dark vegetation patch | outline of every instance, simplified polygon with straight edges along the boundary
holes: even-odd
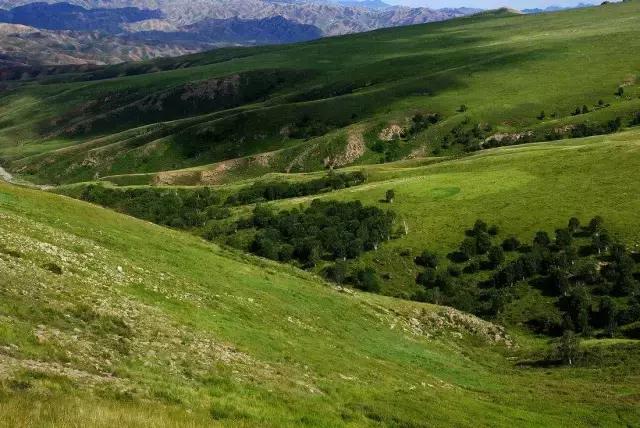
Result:
[[[112,188],[97,184],[86,185],[78,195],[68,191],[71,196],[94,203],[158,224],[185,229],[189,229],[201,227],[212,221],[227,219],[231,214],[229,207],[301,196],[319,194],[362,184],[367,180],[363,172],[337,173],[330,171],[325,177],[299,182],[274,181],[254,184],[228,196],[224,202],[220,194],[208,187],[163,189],[149,187],[124,189]],[[0,251],[9,254],[7,250],[0,246]]]
[[[639,257],[613,238],[606,229],[602,217],[596,217],[583,227],[577,218],[570,219],[567,226],[556,230],[553,237],[545,231],[538,231],[530,244],[524,244],[512,236],[499,243],[494,242],[499,230],[480,220],[469,230],[458,248],[448,255],[451,264],[443,269],[436,255],[426,250],[415,259],[415,263],[425,269],[417,275],[416,282],[422,287],[413,297],[418,300],[448,305],[486,317],[497,317],[504,311],[508,304],[518,299],[523,287],[532,287],[553,301],[553,309],[543,317],[526,319],[526,325],[537,333],[555,336],[571,331],[586,336],[616,337],[621,336],[633,337],[637,332],[637,326],[640,321],[640,273],[636,264]]]
[[[394,216],[392,212],[386,212],[376,207],[363,206],[360,201],[345,202],[314,200],[309,207],[275,212],[269,207],[261,205],[256,206],[251,217],[239,220],[237,224],[237,228],[255,228],[257,232],[250,245],[250,251],[263,257],[286,262],[294,261],[305,267],[313,267],[322,260],[344,260],[356,258],[366,251],[375,250],[385,241],[391,239]]]
[[[54,123],[56,129],[62,128],[65,135],[69,136],[84,135],[105,132],[111,133],[115,130],[130,128],[137,125],[173,120],[223,110],[258,101],[266,101],[267,97],[283,87],[305,80],[311,76],[313,72],[275,69],[277,70],[259,70],[186,83],[168,89],[164,89],[148,94],[147,90],[126,89],[105,93],[89,102],[69,111]]]
[[[51,262],[44,264],[43,267],[44,269],[48,270],[48,271],[57,275],[62,275],[63,273],[63,269],[58,264]]]
[[[136,188],[123,190],[105,187],[101,185],[89,185],[80,192],[79,198],[86,201],[91,202],[146,220],[159,224],[180,228],[202,227],[208,220],[215,220],[225,218],[230,215],[228,209],[220,206],[221,200],[219,194],[206,187],[194,189],[170,189]]]
[[[227,198],[226,204],[231,205],[242,205],[275,200],[318,194],[334,190],[337,190],[361,184],[365,182],[367,177],[360,171],[351,173],[335,173],[331,172],[325,177],[302,182],[295,182],[277,181],[264,183],[256,182],[252,186],[244,188],[233,194]]]

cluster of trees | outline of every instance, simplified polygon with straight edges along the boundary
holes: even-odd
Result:
[[[546,295],[554,298],[557,317],[528,320],[529,327],[541,333],[560,336],[566,330],[589,336],[595,329],[610,336],[623,332],[628,335],[638,334],[636,326],[640,323],[640,276],[636,264],[638,254],[630,252],[624,245],[615,241],[605,228],[601,217],[595,217],[584,227],[577,218],[571,218],[566,227],[557,229],[552,237],[545,231],[538,231],[530,244],[522,243],[515,237],[505,238],[500,245],[492,243],[499,230],[478,219],[458,249],[447,256],[452,262],[447,269],[439,269],[438,256],[425,250],[414,262],[425,269],[417,275],[416,282],[424,287],[416,296],[417,299],[449,304],[480,315],[497,315],[514,296],[514,287],[518,284],[526,284],[539,289]]]
[[[403,130],[400,136],[401,139],[410,139],[422,131],[437,123],[442,119],[439,113],[431,113],[427,114],[417,113],[411,117],[409,126]],[[380,163],[391,162],[399,159],[402,157],[403,151],[399,141],[395,138],[394,140],[385,142],[378,140],[371,146],[371,150],[382,155],[380,159]]]
[[[263,183],[255,183],[251,186],[242,189],[236,193],[229,196],[225,203],[229,205],[239,205],[290,198],[317,194],[333,190],[337,190],[361,184],[366,181],[366,177],[361,171],[348,173],[337,173],[331,172],[325,177],[303,182],[290,182],[282,181]]]
[[[258,229],[250,245],[250,251],[260,256],[285,262],[296,261],[304,267],[312,267],[322,260],[344,260],[356,258],[365,251],[376,250],[381,243],[390,239],[395,216],[393,212],[386,212],[376,207],[363,206],[360,201],[346,202],[314,200],[309,207],[275,212],[269,207],[262,205],[255,206],[252,217],[238,222],[238,228],[253,228]]]
[[[461,124],[453,128],[450,133],[444,136],[441,145],[444,150],[454,145],[461,145],[466,152],[475,151],[481,149],[481,142],[483,142],[488,133],[492,131],[491,125],[482,126],[479,124],[474,124],[469,127],[469,120],[465,119]]]
[[[411,119],[411,123],[403,136],[408,138],[413,136],[432,125],[435,124],[441,120],[440,114],[436,113],[432,113],[425,115],[421,113],[416,113]]]
[[[89,185],[84,188],[78,197],[83,200],[105,206],[124,213],[159,224],[179,228],[190,228],[203,226],[208,220],[217,220],[229,217],[230,213],[228,209],[220,206],[221,201],[220,196],[209,188],[205,187],[194,189],[174,189],[134,188],[125,190],[97,185]]]

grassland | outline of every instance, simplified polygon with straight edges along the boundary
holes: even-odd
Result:
[[[500,328],[449,309],[366,294],[342,292],[301,271],[230,252],[186,233],[176,232],[57,195],[0,184],[1,285],[0,375],[0,421],[9,426],[91,425],[96,426],[196,426],[204,424],[282,426],[396,425],[403,426],[456,425],[461,426],[549,426],[636,425],[638,421],[638,345],[634,342],[597,342],[607,351],[590,364],[571,369],[531,368],[518,365],[547,347],[542,340],[516,335],[516,343]],[[625,355],[624,363],[602,366],[600,360],[616,358]]]
[[[0,159],[13,171],[44,183],[66,183],[116,175],[119,183],[195,184],[218,184],[271,172],[321,171],[328,162],[339,166],[376,163],[384,156],[372,149],[376,146],[385,152],[390,143],[379,139],[378,132],[393,125],[405,128],[415,113],[440,113],[442,121],[397,144],[391,159],[461,152],[461,146],[442,147],[444,139],[455,126],[488,129],[483,135],[533,133],[536,139],[544,139],[547,133],[584,123],[601,124],[620,116],[624,126],[640,108],[638,85],[638,3],[632,2],[551,14],[522,16],[503,11],[440,23],[386,30],[288,46],[227,50],[147,63],[117,66],[92,72],[59,74],[21,83],[12,81],[0,99]],[[590,113],[571,116],[572,111],[585,105]],[[160,174],[182,168],[196,169]],[[614,95],[621,86],[624,95]],[[545,110],[545,119],[537,118]]]
[[[395,211],[408,228],[407,235],[389,241],[351,263],[374,267],[383,280],[382,297],[328,284],[313,273],[256,258],[187,233],[164,228],[60,195],[0,183],[0,424],[11,426],[201,426],[207,424],[237,426],[631,426],[640,425],[640,345],[634,340],[586,340],[584,358],[574,367],[546,366],[549,338],[533,336],[520,325],[530,315],[553,307],[545,296],[528,287],[496,318],[506,329],[449,308],[397,299],[413,295],[417,270],[412,258],[427,248],[444,260],[478,217],[499,227],[498,240],[513,235],[527,242],[538,229],[553,231],[573,215],[584,221],[601,214],[613,236],[635,250],[639,243],[637,186],[640,163],[640,128],[629,125],[640,108],[639,3],[632,2],[538,16],[520,16],[504,11],[442,23],[380,31],[289,46],[223,50],[175,59],[110,67],[89,72],[56,70],[32,80],[9,82],[0,98],[0,161],[21,179],[66,186],[53,190],[76,196],[86,181],[100,181],[109,186],[177,186],[212,185],[224,197],[258,181],[309,180],[325,175],[325,165],[366,173],[366,184],[321,195],[270,202],[277,210],[306,204],[315,198],[355,200]],[[443,145],[453,128],[482,130],[482,140],[492,135],[533,135],[536,141],[554,130],[570,130],[581,124],[604,124],[620,116],[624,130],[608,135],[523,144],[468,153],[459,144]],[[389,142],[380,134],[410,127],[415,114],[439,113],[438,123]],[[254,205],[232,207],[233,219],[249,214]],[[393,204],[381,202],[389,188],[397,193]],[[570,114],[585,104],[589,113]]]

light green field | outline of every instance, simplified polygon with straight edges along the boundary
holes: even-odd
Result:
[[[342,293],[304,272],[223,250],[186,233],[175,232],[64,197],[2,184],[0,188],[1,243],[0,421],[7,426],[198,426],[205,424],[279,426],[454,426],[615,426],[640,424],[637,408],[640,395],[636,343],[611,343],[607,352],[626,356],[624,364],[594,365],[570,369],[517,368],[516,362],[537,352],[545,342],[517,336],[518,347],[506,346],[500,329],[471,317],[433,306],[360,293]],[[51,262],[62,268],[61,276],[43,267]]]

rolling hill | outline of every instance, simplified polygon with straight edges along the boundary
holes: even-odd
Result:
[[[63,74],[70,69],[33,70],[40,79],[26,83],[6,82],[9,88],[0,101],[0,156],[7,168],[46,183],[65,183],[113,175],[160,172],[195,167],[209,171],[205,185],[268,172],[296,172],[422,156],[454,154],[489,146],[562,138],[605,132],[610,122],[620,116],[620,126],[627,126],[640,106],[637,81],[638,62],[634,54],[637,4],[630,3],[533,16],[515,16],[506,11],[446,22],[322,40],[306,44],[238,50],[228,49],[176,59],[118,66],[82,73]],[[190,170],[167,173],[161,182],[198,184]],[[438,124],[421,129],[410,122],[417,114],[439,114]],[[618,44],[628,47],[612,53]],[[24,79],[27,70],[15,75]]]
[[[0,422],[13,427],[28,419],[33,425],[150,426],[183,426],[210,424],[241,426],[443,425],[512,426],[513,422],[541,426],[637,425],[638,344],[621,341],[588,345],[590,358],[579,368],[550,370],[521,364],[544,350],[544,341],[528,339],[514,340],[501,328],[448,308],[397,300],[333,287],[304,272],[225,250],[185,233],[173,231],[67,198],[0,183],[0,271],[2,327],[0,333]]]
[[[440,23],[382,30],[291,45],[225,49],[180,57],[105,67],[45,67],[3,73],[0,100],[0,162],[22,186],[0,182],[0,422],[15,426],[27,419],[37,425],[146,426],[634,426],[639,424],[640,232],[636,223],[640,133],[639,3],[628,3],[526,16],[505,9]],[[45,185],[46,191],[29,188],[28,182]]]

